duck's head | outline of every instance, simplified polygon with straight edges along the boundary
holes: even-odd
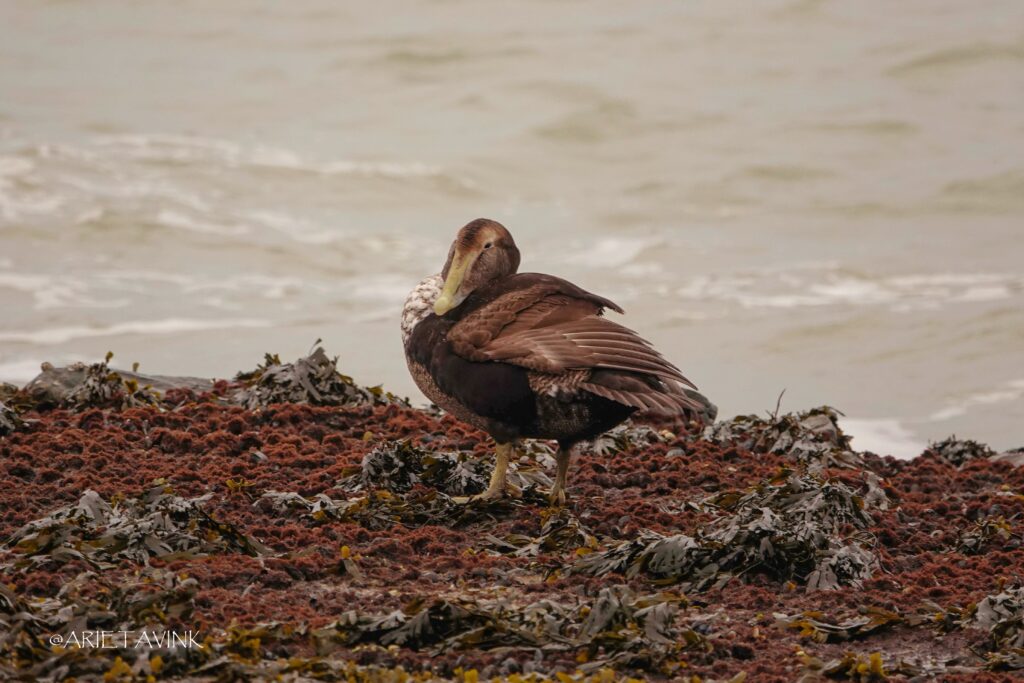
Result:
[[[444,281],[442,292],[434,304],[434,312],[438,315],[443,315],[459,305],[476,289],[488,283],[516,273],[520,262],[520,254],[511,235],[503,225],[488,219],[478,219],[469,223],[460,230],[450,249],[442,274]]]

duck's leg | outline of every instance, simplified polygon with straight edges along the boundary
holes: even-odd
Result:
[[[558,507],[563,506],[566,502],[567,497],[565,492],[568,467],[570,462],[571,452],[571,446],[559,444],[558,450],[556,453],[556,459],[557,467],[555,480],[553,484],[549,499],[550,505]]]
[[[464,503],[474,500],[485,500],[501,497],[505,492],[507,470],[510,459],[515,450],[515,442],[496,443],[496,462],[488,488],[482,493],[469,497],[454,497],[455,502]]]

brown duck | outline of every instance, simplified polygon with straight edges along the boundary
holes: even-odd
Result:
[[[488,489],[477,497],[490,498],[503,495],[508,463],[520,438],[557,440],[557,471],[551,495],[551,504],[563,504],[571,449],[578,442],[595,438],[639,410],[664,415],[689,414],[713,420],[715,409],[676,368],[633,331],[603,317],[605,309],[624,312],[614,303],[555,276],[518,272],[520,253],[508,229],[493,220],[476,219],[459,230],[441,274],[425,278],[410,294],[402,314],[403,343],[411,375],[425,395],[450,414],[490,434],[496,442],[496,464]]]

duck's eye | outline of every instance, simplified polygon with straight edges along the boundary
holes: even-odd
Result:
[[[493,243],[492,242],[488,242],[484,245],[484,249],[489,249],[493,247]]]

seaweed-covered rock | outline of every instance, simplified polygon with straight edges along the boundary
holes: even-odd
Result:
[[[86,367],[84,379],[81,383],[70,391],[63,401],[62,406],[78,410],[94,407],[116,407],[120,408],[145,406],[160,407],[161,396],[149,386],[140,386],[137,380],[122,377],[120,373],[111,369],[108,365],[114,354],[108,352],[104,361]]]
[[[781,580],[795,579],[803,582],[809,590],[831,589],[843,585],[857,585],[871,575],[878,560],[859,538],[845,537],[846,528],[863,529],[870,523],[863,501],[852,489],[838,481],[823,481],[807,475],[792,475],[780,483],[766,483],[744,494],[736,492],[721,494],[708,502],[725,513],[697,531],[695,537],[683,534],[668,537],[649,531],[639,537],[603,552],[587,555],[575,564],[574,570],[599,575],[615,572],[633,576],[643,574],[657,581],[681,582],[686,589],[702,590],[712,586],[722,586],[734,577],[757,571]]]
[[[928,449],[942,460],[956,467],[961,467],[972,460],[980,458],[988,458],[994,456],[995,452],[985,445],[972,440],[959,440],[953,435],[941,441],[930,444]]]
[[[1005,462],[1010,464],[1015,467],[1024,467],[1024,447],[1002,452],[996,455],[990,456],[990,460],[997,462]]]
[[[212,382],[195,378],[184,378],[141,375],[137,371],[113,370],[109,364],[114,354],[108,353],[103,361],[89,365],[77,363],[59,369],[48,363],[42,364],[40,374],[26,385],[20,393],[28,404],[41,409],[59,407],[80,410],[93,407],[106,408],[121,408],[147,406],[158,407],[162,400],[161,392],[169,389],[205,385],[207,389],[212,386]]]
[[[827,405],[798,414],[771,415],[767,419],[752,415],[741,415],[730,420],[716,423],[705,428],[703,438],[719,445],[731,443],[755,452],[771,453],[787,456],[817,472],[826,467],[863,468],[863,461],[850,447],[850,438],[843,433],[838,423],[839,412]]]
[[[321,346],[317,346],[310,354],[291,363],[282,363],[277,355],[266,354],[264,363],[252,371],[240,373],[234,379],[243,385],[231,397],[232,401],[250,410],[276,403],[304,403],[330,406],[383,404],[397,402],[408,403],[379,387],[364,388],[359,386],[349,377],[337,371],[337,357],[329,358]]]

